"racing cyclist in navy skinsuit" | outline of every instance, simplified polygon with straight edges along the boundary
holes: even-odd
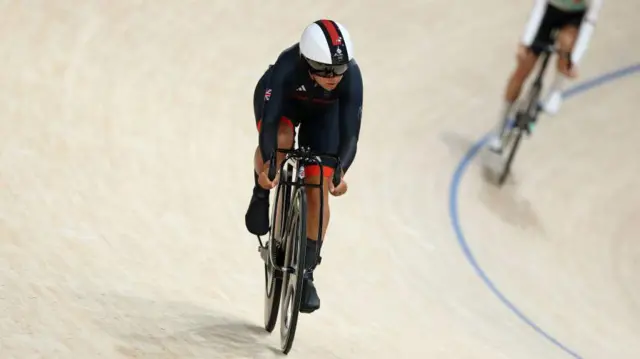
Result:
[[[293,148],[295,129],[299,127],[298,140],[300,146],[308,146],[314,151],[336,154],[340,156],[342,171],[340,184],[334,187],[331,180],[336,165],[333,161],[323,159],[324,187],[324,205],[322,239],[329,223],[329,207],[328,192],[337,197],[347,192],[347,185],[343,178],[355,158],[361,123],[363,99],[363,85],[360,69],[353,57],[353,48],[349,33],[343,25],[331,20],[318,20],[305,28],[299,42],[284,50],[259,80],[254,93],[254,110],[256,125],[259,132],[259,144],[254,157],[254,177],[255,183],[251,200],[245,216],[245,223],[249,232],[259,236],[269,232],[269,190],[276,186],[277,178],[272,182],[268,177],[269,161],[277,148]],[[307,188],[307,250],[305,263],[310,274],[304,279],[301,308],[302,313],[310,313],[320,308],[320,300],[313,282],[313,271],[316,267],[316,251],[320,251],[323,240],[318,242],[318,225],[320,214],[320,193],[318,188]],[[320,166],[305,166],[305,182],[320,184]],[[284,158],[283,154],[277,153],[278,168]]]

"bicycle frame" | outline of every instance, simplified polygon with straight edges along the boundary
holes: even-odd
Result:
[[[544,50],[540,56],[542,57],[541,62],[540,68],[534,81],[531,89],[532,93],[529,98],[529,102],[526,108],[526,112],[530,117],[532,119],[536,117],[540,108],[538,101],[540,93],[542,89],[542,80],[549,62],[552,54],[549,50]]]
[[[541,62],[540,67],[535,79],[531,86],[528,98],[528,103],[526,104],[524,113],[528,116],[526,120],[516,124],[522,129],[529,131],[528,127],[523,127],[530,122],[534,122],[537,118],[537,116],[541,108],[539,102],[539,96],[542,90],[542,80],[549,62],[554,53],[560,53],[559,49],[553,44],[534,42],[532,48],[541,50],[540,58],[537,60]],[[522,119],[516,118],[517,121]]]
[[[321,165],[321,157],[333,158],[336,162],[336,168],[332,180],[335,187],[341,182],[341,173],[342,169],[340,159],[337,155],[327,153],[313,152],[307,147],[303,147],[296,149],[277,149],[271,156],[268,176],[271,181],[276,177],[276,153],[285,153],[285,158],[279,166],[280,177],[278,187],[284,185],[291,186],[295,188],[306,187],[315,187],[320,189],[320,213],[318,235],[318,241],[322,240],[323,219],[324,207],[324,166]],[[317,165],[321,167],[320,184],[310,184],[304,182],[305,175],[304,168],[310,165]],[[270,249],[269,254],[269,260],[275,269],[284,272],[291,273],[293,268],[286,268],[278,266],[274,257],[274,253]],[[291,168],[291,180],[287,180],[286,176],[289,172],[284,170],[286,166]],[[282,222],[280,232],[284,232],[287,228],[282,228],[288,221],[280,219]],[[278,199],[278,193],[276,193],[276,199],[274,204],[277,213]],[[316,263],[318,263],[320,250],[316,250]],[[280,213],[281,216],[286,216],[286,213]]]
[[[543,57],[538,59],[541,63],[535,79],[529,90],[527,98],[527,102],[523,108],[517,112],[513,127],[518,129],[516,135],[509,129],[506,139],[506,143],[511,143],[515,135],[515,140],[512,146],[505,165],[502,172],[499,177],[498,182],[501,186],[510,172],[511,165],[514,158],[522,137],[523,130],[530,134],[530,123],[537,121],[537,117],[541,108],[539,101],[539,97],[542,90],[542,80],[551,57],[551,55],[560,51],[552,44],[535,42],[531,47],[542,50],[540,56]],[[504,134],[506,130],[503,126],[501,137],[505,138]]]

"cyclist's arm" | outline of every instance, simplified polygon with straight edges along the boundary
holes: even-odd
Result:
[[[277,148],[277,139],[281,114],[285,97],[285,80],[289,72],[290,65],[282,55],[281,55],[272,67],[270,76],[267,82],[266,88],[265,101],[263,109],[261,126],[259,134],[259,146],[263,161],[268,162],[274,154]]]
[[[547,4],[547,0],[535,0],[534,5],[530,13],[529,19],[526,25],[525,30],[522,36],[521,41],[522,45],[527,47],[531,46],[539,29],[541,23],[544,15]]]
[[[599,13],[603,3],[603,0],[592,0],[590,5],[583,19],[580,27],[578,36],[571,55],[571,62],[577,65],[584,55],[588,47],[591,38],[594,31],[596,22],[597,22]]]
[[[355,60],[345,76],[346,84],[344,95],[340,99],[340,111],[339,115],[340,127],[340,136],[339,155],[343,172],[346,173],[348,169],[354,161],[356,155],[361,123],[363,100],[363,86],[361,72]]]

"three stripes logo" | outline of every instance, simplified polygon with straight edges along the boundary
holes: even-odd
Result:
[[[319,20],[315,22],[322,30],[324,34],[330,49],[332,56],[333,64],[339,64],[344,63],[346,58],[348,58],[348,54],[347,50],[346,45],[343,40],[342,34],[338,26],[334,21],[328,20]]]

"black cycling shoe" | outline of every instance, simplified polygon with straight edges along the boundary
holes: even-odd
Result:
[[[301,313],[312,313],[320,308],[320,299],[318,295],[317,291],[313,282],[313,276],[311,275],[307,278],[303,278],[303,286],[300,310]]]
[[[267,234],[269,231],[269,191],[257,186],[253,190],[253,194],[249,206],[245,215],[245,224],[248,231],[255,235],[261,236]]]

